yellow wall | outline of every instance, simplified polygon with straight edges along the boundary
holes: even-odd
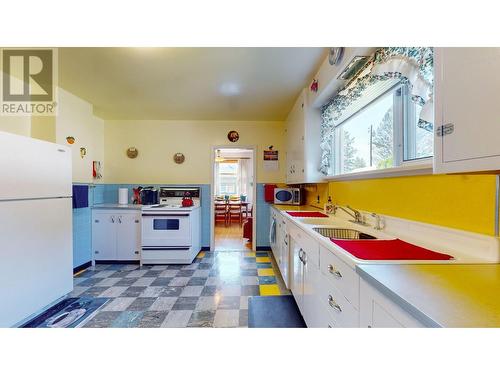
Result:
[[[318,190],[324,201],[331,194],[333,202],[342,205],[350,205],[355,208],[408,219],[490,235],[494,235],[495,177],[491,175],[430,175],[420,176],[335,182],[318,184]],[[313,203],[316,195],[313,191],[316,187],[310,187],[307,195],[309,203]]]
[[[93,115],[93,106],[89,103],[74,95],[62,89],[59,89],[58,98],[58,114],[56,118],[56,143],[67,145],[72,149],[73,167],[73,181],[81,183],[89,183],[93,182],[92,169],[92,163],[94,160],[103,161],[104,155],[104,121]],[[68,145],[66,140],[67,136],[73,136],[76,142],[72,145]],[[87,152],[85,157],[81,159],[80,152],[81,147],[86,148]]]
[[[56,142],[56,118],[52,116],[33,116],[31,119],[31,137],[51,142]]]
[[[31,128],[31,116],[0,116],[0,131],[2,131],[19,135],[30,136]]]
[[[257,182],[283,182],[285,174],[284,126],[283,122],[263,122],[247,121],[243,122],[227,121],[144,121],[105,121],[104,131],[105,137],[105,155],[106,170],[105,179],[106,183],[169,183],[173,184],[210,183],[211,159],[211,149],[213,145],[257,146]],[[262,152],[268,145],[273,145],[275,150],[279,150],[280,168],[277,172],[263,170]],[[239,132],[240,138],[236,144],[228,141],[227,134],[231,129]],[[139,154],[136,159],[131,159],[126,156],[126,150],[130,147],[137,147]],[[185,162],[179,165],[174,163],[173,156],[177,151],[185,154]]]

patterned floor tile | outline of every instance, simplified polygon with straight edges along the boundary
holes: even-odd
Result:
[[[113,311],[100,311],[91,319],[83,326],[86,328],[107,328],[111,327],[114,320],[117,319],[121,312]]]
[[[239,310],[217,310],[215,314],[214,321],[214,327],[218,328],[222,328],[239,327]]]
[[[186,284],[189,286],[203,286],[206,284],[207,280],[207,278],[205,277],[191,277],[188,283]]]
[[[260,289],[258,285],[245,285],[241,287],[241,295],[244,296],[259,296],[260,294]]]
[[[165,287],[159,286],[149,286],[151,287],[146,287],[146,289],[138,296],[141,297],[159,297],[162,293],[164,291]]]
[[[260,276],[258,277],[259,283],[259,285],[268,284],[276,284],[277,282],[276,277],[272,276]]]
[[[121,280],[121,278],[111,277],[107,278],[105,278],[100,281],[100,282],[95,285],[98,286],[108,286],[106,287],[114,286],[117,282]]]
[[[156,279],[153,277],[141,277],[133,284],[131,285],[134,286],[148,286]]]
[[[188,310],[171,310],[167,315],[161,326],[162,327],[181,328],[186,327],[194,311]]]
[[[123,311],[112,323],[111,327],[116,328],[130,328],[137,327],[143,316],[145,312],[143,311]]]
[[[119,296],[129,288],[125,286],[118,286],[116,287],[110,287],[108,288],[99,295],[99,297],[117,297]]]
[[[149,308],[150,311],[170,311],[175,303],[177,301],[178,297],[158,297]]]
[[[240,309],[239,312],[239,327],[244,327],[248,326],[248,310],[246,309]]]
[[[172,308],[172,310],[191,310],[191,311],[195,310],[196,305],[199,297],[179,297],[175,303]]]
[[[136,299],[133,297],[118,297],[120,298],[115,298],[107,303],[103,308],[102,310],[105,311],[123,311],[127,310],[128,306]]]
[[[238,296],[223,296],[219,301],[217,309],[226,310],[236,310],[240,308],[240,297]]]
[[[138,324],[137,327],[142,328],[157,328],[161,327],[161,326],[169,312],[165,311],[147,311],[143,314],[142,318]]]
[[[214,323],[215,313],[217,312],[208,310],[204,310],[202,311],[195,311],[193,312],[189,321],[187,325],[189,327],[213,327]]]
[[[200,297],[199,297],[198,301],[195,307],[195,311],[212,310],[216,310],[220,301],[220,296],[202,296]]]
[[[127,307],[127,311],[145,311],[149,309],[151,305],[155,302],[156,298],[152,297],[138,297]]]
[[[174,277],[169,284],[169,286],[186,286],[190,279],[189,277]]]
[[[262,268],[257,270],[258,274],[258,276],[275,276],[274,270],[271,268]]]
[[[186,286],[185,288],[184,286],[182,293],[181,292],[181,297],[187,297],[191,296],[194,297],[198,297],[201,295],[202,291],[204,288],[204,286]]]
[[[160,297],[178,297],[182,293],[183,287],[171,286],[167,286],[169,287],[164,287],[162,293],[161,291]]]
[[[121,297],[138,297],[146,288],[147,287],[143,287],[131,286],[132,287],[128,287],[120,296]]]
[[[241,285],[259,285],[259,278],[256,276],[242,276],[241,279]]]
[[[248,323],[248,296],[288,294],[273,258],[269,252],[229,252],[202,252],[191,265],[148,265],[140,267],[136,264],[99,264],[75,276],[72,296],[98,297],[103,296],[111,299],[84,326],[89,327],[246,327]]]
[[[279,289],[278,285],[274,284],[270,284],[266,285],[261,285],[259,286],[260,290],[260,295],[262,296],[277,295],[281,295],[280,289]]]

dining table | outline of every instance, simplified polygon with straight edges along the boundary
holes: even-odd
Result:
[[[215,200],[214,203],[216,205],[240,205],[244,211],[245,215],[245,217],[248,217],[248,207],[250,203],[251,202],[236,200],[238,201],[228,200]]]

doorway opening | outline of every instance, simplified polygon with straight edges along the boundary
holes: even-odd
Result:
[[[255,230],[256,226],[255,217],[256,209],[255,205],[256,199],[256,170],[255,147],[251,146],[240,146],[236,147],[226,146],[214,146],[212,151],[211,216],[211,250],[220,251],[255,251],[256,245]]]

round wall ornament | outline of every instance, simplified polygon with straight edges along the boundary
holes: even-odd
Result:
[[[135,147],[131,147],[129,148],[128,148],[126,153],[129,158],[133,159],[137,157],[138,155],[138,151]]]
[[[175,153],[173,157],[174,162],[178,164],[182,164],[185,160],[185,158],[184,154],[180,153]]]
[[[229,132],[227,136],[229,140],[229,141],[233,142],[237,142],[239,139],[239,135],[237,131],[233,130]]]

